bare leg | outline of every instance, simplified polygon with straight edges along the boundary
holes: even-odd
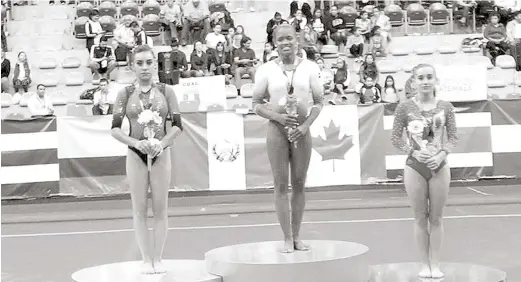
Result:
[[[414,233],[418,250],[419,250],[422,267],[418,275],[423,278],[430,278],[431,276],[429,252],[429,247],[428,214],[428,184],[425,178],[409,166],[405,166],[404,171],[404,184],[412,207],[415,220],[414,229]]]
[[[451,175],[449,166],[445,165],[439,172],[437,172],[429,182],[429,200],[430,204],[429,211],[430,233],[430,266],[432,274],[432,278],[443,278],[444,274],[441,272],[439,264],[440,260],[440,252],[442,244],[444,231],[442,221],[443,211],[448,197]]]
[[[165,273],[166,269],[162,263],[162,256],[168,232],[168,193],[170,185],[171,175],[171,158],[170,149],[165,149],[161,155],[158,158],[152,167],[150,180],[152,195],[152,205],[154,216],[154,223],[153,236],[154,240],[153,251],[153,264],[155,273]]]
[[[312,142],[311,136],[308,131],[305,137],[299,140],[296,148],[291,144],[291,173],[292,195],[291,201],[292,219],[292,229],[294,246],[295,250],[299,250],[304,251],[309,250],[309,246],[305,245],[300,239],[299,235],[305,209],[306,200],[305,199],[305,186],[306,178],[311,156]]]
[[[127,157],[126,166],[127,176],[131,192],[131,197],[133,209],[133,221],[136,239],[141,252],[143,263],[141,273],[146,274],[155,273],[152,264],[152,256],[150,250],[148,235],[147,216],[148,205],[147,204],[147,194],[149,185],[148,176],[148,171],[146,166],[134,151],[129,150]]]
[[[290,253],[294,251],[294,245],[291,227],[290,208],[288,195],[289,161],[289,142],[283,130],[270,122],[268,123],[267,138],[267,152],[274,179],[275,201],[275,208],[279,222],[283,232],[284,238],[284,249],[281,251],[285,253]]]

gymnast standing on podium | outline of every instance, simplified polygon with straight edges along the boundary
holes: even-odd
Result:
[[[170,147],[175,139],[182,131],[182,127],[178,104],[173,89],[162,83],[157,84],[152,81],[152,73],[158,71],[154,69],[155,57],[152,49],[147,45],[137,46],[133,52],[132,61],[132,67],[137,78],[135,84],[126,87],[118,94],[114,108],[111,134],[115,139],[128,146],[126,165],[127,178],[129,183],[133,210],[133,219],[136,239],[142,255],[143,264],[140,270],[142,274],[165,273],[166,269],[162,262],[162,255],[167,236],[168,226],[168,215],[167,210],[168,198],[171,176],[171,156]],[[147,202],[149,186],[152,194],[152,208],[154,216],[153,233],[153,240],[149,240],[147,220]],[[130,129],[130,134],[126,135],[121,128],[125,116],[129,119]],[[171,116],[171,127],[166,123],[166,116]],[[156,118],[150,118],[155,114]]]
[[[274,41],[280,57],[259,67],[256,76],[253,97],[253,109],[256,114],[269,120],[267,130],[267,152],[274,180],[275,196],[275,208],[284,236],[284,247],[282,252],[291,253],[296,250],[305,251],[310,248],[300,240],[300,229],[305,208],[305,198],[304,189],[312,148],[312,139],[308,129],[322,111],[323,87],[319,77],[320,69],[316,63],[297,56],[297,36],[293,27],[288,24],[280,24],[274,32]],[[290,172],[292,189],[291,206],[288,197],[288,183]]]
[[[417,95],[398,105],[395,112],[392,136],[393,145],[408,155],[404,171],[404,185],[412,207],[415,219],[414,232],[421,259],[422,267],[418,275],[419,277],[439,279],[445,277],[439,266],[443,234],[442,215],[448,196],[451,177],[450,167],[446,160],[448,155],[455,146],[458,139],[454,108],[451,103],[436,98],[436,85],[438,81],[434,67],[428,64],[420,64],[413,69],[413,80]],[[402,133],[405,128],[407,133],[407,141],[402,140]]]

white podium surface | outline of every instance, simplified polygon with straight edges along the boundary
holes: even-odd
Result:
[[[343,281],[356,282],[368,282],[371,272],[367,259],[368,247],[357,243],[338,241],[314,240],[305,241],[303,242],[311,246],[311,251],[297,251],[288,254],[280,252],[283,246],[283,241],[260,242],[228,246],[215,249],[206,253],[205,258],[207,271],[214,275],[221,276],[224,282],[335,282]]]
[[[458,263],[442,263],[440,268],[445,275],[444,279],[431,279],[423,278],[421,279],[417,276],[420,270],[421,266],[419,263],[397,263],[393,264],[377,265],[373,267],[373,273],[370,282],[456,282],[507,282],[507,276],[505,272],[494,268],[478,265]]]
[[[72,279],[77,282],[222,282],[221,277],[215,276],[208,273],[205,268],[205,262],[201,260],[163,260],[164,264],[167,269],[167,273],[163,274],[154,274],[144,275],[139,272],[140,261],[133,261],[109,264],[92,267],[80,270],[72,274]]]

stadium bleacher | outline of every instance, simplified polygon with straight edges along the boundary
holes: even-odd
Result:
[[[32,83],[29,89],[29,93],[35,92],[37,83],[44,84],[56,107],[56,115],[90,114],[90,110],[77,110],[82,107],[89,108],[88,101],[79,101],[79,95],[85,90],[93,87],[92,75],[88,66],[88,55],[85,45],[85,40],[75,32],[75,25],[81,24],[90,10],[96,8],[100,11],[104,28],[112,31],[117,21],[124,15],[129,14],[135,15],[154,42],[154,53],[169,51],[170,46],[162,46],[158,23],[159,3],[152,0],[133,2],[106,1],[100,2],[93,0],[80,3],[76,5],[50,5],[46,2],[38,2],[34,5],[15,6],[11,8],[11,14],[6,22],[8,49],[6,55],[13,68],[18,52],[22,51],[26,52],[31,68]],[[393,26],[390,53],[386,58],[377,58],[377,64],[381,73],[380,78],[381,85],[388,74],[394,76],[398,90],[403,88],[413,66],[421,61],[445,65],[460,64],[486,64],[488,71],[488,92],[490,98],[508,98],[521,96],[521,74],[515,70],[515,61],[511,56],[505,55],[498,58],[494,67],[482,48],[462,48],[462,39],[482,37],[482,33],[466,34],[447,34],[454,31],[454,16],[451,10],[439,3],[434,3],[426,9],[421,5],[412,3],[404,10],[395,5],[388,6],[385,11],[390,18]],[[236,25],[243,25],[248,36],[252,38],[252,46],[258,58],[262,56],[266,34],[265,25],[277,10],[286,16],[289,11],[289,4],[280,0],[266,11],[258,11],[253,14],[245,12],[231,14]],[[245,79],[244,84],[227,86],[229,105],[246,106],[251,105],[251,99],[246,91],[238,95],[236,89],[248,89],[250,80]],[[13,113],[18,113],[27,116],[26,100],[29,94],[25,94],[19,105],[11,105],[8,95],[2,95],[2,118]],[[112,77],[114,81],[110,86],[114,91],[133,81],[132,74],[127,67],[121,66],[114,71]],[[358,81],[358,69],[360,64],[348,56],[346,58],[351,74],[349,89],[353,89]],[[345,56],[335,52],[325,55],[326,65],[330,66],[338,55]],[[188,45],[180,48],[189,58],[194,45]]]

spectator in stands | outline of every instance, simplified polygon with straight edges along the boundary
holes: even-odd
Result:
[[[273,49],[275,48],[274,47],[273,43],[269,42],[267,42],[266,41],[265,46],[263,53],[262,62],[265,63],[272,60],[274,58],[279,56],[277,51]]]
[[[384,87],[381,98],[382,102],[391,103],[395,103],[399,101],[398,94],[398,92],[395,86],[395,81],[393,76],[392,75],[388,75],[385,80]]]
[[[345,22],[342,16],[338,14],[338,9],[336,6],[332,6],[330,10],[330,16],[326,18],[326,27],[330,34],[331,39],[335,42],[336,46],[339,46],[340,52],[345,52],[344,48],[347,42],[347,33],[346,31],[347,27]]]
[[[307,20],[303,15],[301,10],[297,10],[295,13],[294,17],[290,18],[289,21],[290,25],[292,25],[297,33],[298,34],[302,31],[307,24]]]
[[[283,19],[282,18],[281,14],[279,12],[275,12],[274,17],[268,21],[266,29],[267,35],[267,42],[273,42],[273,33],[276,28],[283,23],[287,23],[287,21]]]
[[[100,40],[99,44],[95,45],[91,48],[90,57],[90,61],[89,66],[94,76],[92,77],[96,80],[103,77],[110,79],[110,73],[115,69],[117,65],[115,61],[114,51],[111,46],[108,46],[108,38],[104,35]]]
[[[139,24],[137,21],[133,21],[132,23],[131,21],[130,27],[132,30],[134,34],[134,43],[135,41],[134,47],[142,45],[150,45],[151,42],[148,42],[148,38],[145,31]]]
[[[258,60],[256,58],[255,52],[250,48],[251,44],[251,39],[247,37],[243,37],[241,40],[241,48],[235,50],[234,57],[234,62],[237,67],[234,75],[236,82],[235,86],[240,85],[241,78],[244,74],[248,74],[253,82],[255,82],[255,64]]]
[[[489,24],[485,27],[484,32],[484,38],[488,40],[486,47],[491,57],[491,61],[493,65],[495,65],[495,61],[498,56],[504,55],[509,48],[507,41],[506,30],[505,26],[499,22],[499,14],[492,14],[490,17]]]
[[[379,73],[378,69],[376,65],[375,58],[372,54],[367,54],[365,57],[364,61],[361,66],[359,72],[360,82],[357,87],[359,93],[359,89],[363,86],[367,84],[367,78],[371,78],[377,88],[381,91],[381,88],[378,83],[379,79]]]
[[[336,71],[333,78],[334,83],[334,87],[333,91],[334,93],[329,103],[335,106],[338,95],[339,95],[343,101],[347,101],[347,97],[344,92],[348,87],[350,83],[350,72],[348,68],[347,64],[344,59],[339,57],[336,63]]]
[[[11,69],[11,65],[9,60],[5,57],[5,52],[2,48],[1,55],[1,60],[2,58],[1,67],[1,92],[4,93],[8,93],[9,91],[9,77]]]
[[[229,80],[231,79],[232,75],[231,69],[232,63],[232,59],[230,53],[225,52],[224,43],[219,41],[216,46],[215,50],[212,55],[208,55],[210,64],[210,71],[215,75],[225,75],[226,79],[226,83],[229,84]]]
[[[113,113],[113,104],[110,100],[108,88],[109,81],[104,78],[100,79],[100,80],[98,89],[94,92],[93,99],[93,106],[92,111],[93,115],[108,115]]]
[[[135,36],[134,31],[130,28],[130,24],[134,21],[132,16],[124,16],[122,19],[122,23],[115,29],[114,34],[114,39],[116,42],[117,46],[115,49],[115,56],[117,62],[125,62],[130,63],[129,57],[130,51],[134,48],[135,44]]]
[[[310,53],[318,51],[317,46],[318,36],[316,32],[312,29],[311,25],[306,25],[303,30],[303,31],[300,36],[300,41],[299,45],[309,54]]]
[[[300,11],[302,15],[303,14],[307,21],[311,21],[313,17],[311,7],[307,0],[295,0],[297,1],[292,1],[290,4],[290,16],[288,17],[292,18],[296,17],[296,16],[299,10]]]
[[[234,27],[234,22],[229,11],[226,10],[222,12],[217,12],[213,14],[212,15],[216,14],[215,15],[210,25],[212,29],[218,23],[221,27],[221,33],[226,34],[228,33],[229,29]]]
[[[386,57],[387,52],[386,47],[386,38],[382,35],[380,31],[382,29],[378,26],[374,26],[372,30],[370,34],[371,34],[371,36],[369,40],[368,51],[375,57],[379,56],[384,57]]]
[[[364,50],[364,40],[365,38],[361,35],[359,27],[353,27],[352,35],[348,37],[346,47],[349,48],[349,51],[354,58],[355,62],[359,63],[363,61],[363,58],[362,58]]]
[[[323,45],[327,45],[328,41],[328,37],[324,22],[324,18],[322,14],[322,10],[318,9],[316,9],[313,14],[313,18],[310,23],[313,31],[315,31],[317,35],[317,49],[320,50]]]
[[[237,50],[241,48],[241,42],[243,38],[245,35],[244,27],[242,25],[238,25],[236,28],[235,32],[233,33],[232,40],[232,54]]]
[[[46,95],[46,87],[41,84],[37,84],[37,90],[36,94],[31,95],[27,103],[28,108],[31,116],[48,116],[54,114],[54,108],[51,101],[50,97]]]
[[[91,50],[91,46],[99,44],[99,41],[101,37],[105,32],[103,30],[101,25],[99,21],[99,12],[96,10],[92,10],[89,15],[89,20],[85,23],[86,41],[86,46],[89,54]]]
[[[190,74],[191,77],[200,77],[204,76],[208,74],[208,59],[207,55],[203,50],[203,45],[200,41],[196,41],[194,45],[194,49],[191,55],[190,60],[191,67]]]
[[[173,40],[171,44],[171,49],[172,49],[170,58],[172,65],[172,70],[181,72],[181,76],[185,78],[190,77],[190,71],[188,71],[188,65],[185,53],[179,50],[179,42],[177,39],[173,39]]]
[[[178,30],[182,30],[182,5],[181,0],[167,0],[165,5],[162,6],[160,14],[160,20],[162,24],[166,31],[164,40],[170,44],[174,38],[179,39],[178,34]]]
[[[366,78],[365,82],[360,89],[358,93],[359,95],[359,103],[362,104],[370,104],[380,102],[381,93],[379,89],[375,86],[375,82],[371,77],[367,77],[369,78]]]
[[[15,64],[13,80],[13,84],[15,92],[20,96],[25,93],[28,92],[28,88],[32,82],[31,77],[31,72],[30,67],[26,53],[22,51],[18,55],[18,60],[16,64]]]
[[[507,41],[510,46],[510,53],[516,61],[516,70],[521,72],[521,11],[515,14],[515,18],[507,24],[506,28],[507,32]]]
[[[513,19],[515,13],[521,10],[521,1],[515,0],[495,0],[495,5],[498,9],[498,11],[501,17],[500,22],[505,25]]]
[[[375,26],[379,26],[380,28],[380,32],[385,39],[385,45],[387,45],[387,42],[391,41],[391,36],[390,32],[392,27],[391,25],[390,18],[379,10],[376,6],[374,9],[373,7],[373,15],[371,19],[372,23],[370,24],[374,27]]]
[[[216,47],[218,43],[222,43],[224,44],[227,42],[226,37],[222,34],[221,33],[221,26],[220,24],[216,24],[213,28],[213,32],[207,34],[205,40],[205,44],[207,48],[206,52],[209,58],[213,57],[213,55],[215,52]]]
[[[360,14],[359,19],[358,17],[355,21],[355,26],[359,28],[360,28],[360,33],[365,37],[368,42],[371,36],[371,20],[369,19],[368,12],[366,11],[361,11]]]
[[[209,32],[210,28],[209,20],[210,14],[207,2],[198,0],[189,0],[183,7],[183,19],[182,38],[181,45],[186,46],[189,36],[189,31],[190,33],[195,26],[204,30],[202,34],[203,38]]]
[[[325,63],[323,58],[320,57],[316,59],[316,61],[320,69],[319,77],[324,88],[324,94],[327,95],[331,93],[331,89],[334,89],[334,76],[333,72],[329,69],[325,67]]]
[[[461,9],[461,17],[460,15],[459,21],[462,27],[466,27],[468,26],[468,22],[470,19],[470,10],[471,8],[475,8],[477,6],[477,2],[474,0],[456,0],[455,10],[460,11]]]

